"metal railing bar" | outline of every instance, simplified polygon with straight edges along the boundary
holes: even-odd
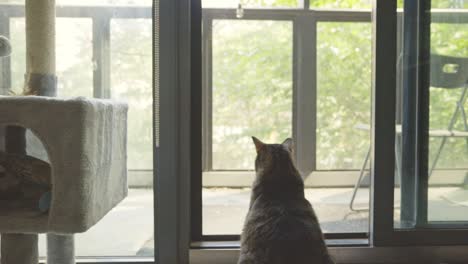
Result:
[[[370,11],[362,10],[308,10],[296,9],[292,10],[286,9],[245,9],[242,19],[260,19],[283,20],[291,20],[299,16],[314,16],[314,19],[318,21],[337,21],[335,22],[346,21],[367,22],[371,21],[371,15]],[[224,19],[237,19],[235,9],[203,9],[203,16],[209,16],[215,19],[223,18]]]
[[[371,22],[371,10],[347,9],[337,9],[333,10],[329,9],[312,9],[308,10],[302,9],[246,9],[242,18],[248,20],[260,19],[261,20],[267,19],[274,20],[291,20],[299,16],[308,15],[313,16],[319,22]],[[468,23],[468,10],[440,9],[436,9],[431,12],[432,18],[432,23],[436,23],[463,24]],[[215,19],[237,19],[235,9],[203,9],[203,16],[209,16]],[[403,12],[399,11],[397,16],[401,16]]]

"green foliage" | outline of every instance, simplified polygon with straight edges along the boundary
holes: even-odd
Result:
[[[218,169],[252,169],[255,152],[249,137],[254,135],[268,142],[279,142],[291,135],[292,115],[292,30],[290,22],[222,20],[216,20],[214,25],[213,44],[213,168]],[[364,131],[355,130],[354,126],[359,123],[369,124],[370,113],[371,57],[371,26],[367,23],[321,23],[318,27],[318,60],[317,143],[318,169],[342,169],[357,168],[361,163],[369,144],[369,135]]]
[[[118,20],[114,19],[111,24],[111,76],[112,98],[128,101],[129,106],[128,121],[128,160],[129,168],[134,169],[152,169],[153,164],[152,131],[152,74],[151,21],[148,19],[126,19]],[[132,32],[138,32],[133,35]]]
[[[240,0],[241,4],[245,7],[295,7],[299,6],[299,0],[249,0]]]
[[[371,62],[371,23],[320,23],[317,29],[318,33],[317,40],[317,163],[317,169],[352,169],[357,168],[361,165],[369,144],[369,133],[355,128],[356,124],[368,124],[370,120]]]
[[[253,167],[254,151],[250,141],[250,136],[255,135],[268,142],[277,142],[290,135],[291,127],[292,104],[291,99],[292,91],[291,74],[292,60],[290,47],[291,35],[289,27],[285,29],[281,22],[261,21],[219,20],[215,22],[213,40],[213,156],[215,169],[249,169]],[[317,168],[326,170],[341,169],[357,169],[362,165],[363,159],[370,143],[369,133],[355,128],[357,124],[369,124],[370,119],[371,77],[371,25],[367,23],[319,23],[317,31]],[[468,57],[468,29],[466,25],[448,24],[432,24],[432,52],[455,56]],[[446,129],[460,92],[456,90],[446,90],[431,88],[430,128]],[[467,160],[465,141],[461,139],[452,139],[446,147],[437,167],[463,167]],[[440,139],[431,138],[430,151],[433,158]],[[457,129],[463,129],[461,121],[457,123]]]
[[[371,8],[372,6],[372,1],[368,0],[311,0],[310,2],[310,6],[314,8]]]
[[[249,136],[256,136],[267,142],[277,142],[291,136],[292,130],[292,22],[221,20],[215,20],[213,30],[213,168],[218,169],[252,169],[255,152]]]
[[[215,20],[213,30],[213,80],[212,103],[213,165],[214,169],[252,169],[255,152],[249,136],[254,135],[267,142],[279,142],[292,135],[293,104],[292,22],[283,21]],[[355,125],[361,123],[368,124],[370,117],[371,58],[371,25],[367,23],[318,23],[317,35],[317,168],[326,170],[337,169],[356,169],[360,167],[370,142],[369,133],[356,129]],[[129,169],[152,169],[151,68],[151,21],[121,20],[111,22],[111,81],[112,97],[129,101]],[[61,19],[57,29],[57,70],[60,96],[92,95],[92,76],[91,21],[84,19]],[[455,24],[432,24],[432,52],[449,55],[468,57],[468,26]],[[445,129],[459,95],[458,91],[431,88],[430,128]],[[15,91],[21,91],[25,66],[25,52],[24,19],[12,18],[11,23],[13,87]],[[467,162],[466,148],[464,139],[453,139],[447,146],[438,167],[460,167]],[[311,8],[371,8],[371,0],[311,0]],[[298,0],[242,0],[245,7],[296,7],[302,3]],[[449,8],[460,7],[460,0],[433,0],[432,8]],[[118,4],[127,3],[146,4],[148,0],[102,0],[102,2]],[[431,139],[431,158],[441,139]],[[60,0],[63,4],[77,2],[73,0]],[[457,129],[463,129],[461,121],[456,124]],[[22,1],[8,0],[8,3],[18,3]],[[399,6],[402,7],[402,0],[398,0]],[[466,2],[463,7],[468,8]]]

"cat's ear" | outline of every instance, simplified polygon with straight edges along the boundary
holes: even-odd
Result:
[[[265,143],[264,143],[257,138],[253,136],[252,137],[253,141],[255,145],[257,153],[261,151],[260,150],[265,146]]]
[[[294,149],[293,142],[292,138],[288,138],[281,144],[284,146],[291,152],[293,152],[293,147]]]

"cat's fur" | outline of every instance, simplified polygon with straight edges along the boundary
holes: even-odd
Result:
[[[323,238],[319,223],[310,203],[305,199],[303,180],[292,159],[292,140],[288,139],[281,144],[266,144],[253,137],[257,152],[257,157],[255,163],[256,177],[252,190],[249,211],[246,218],[241,239],[241,249],[238,264],[334,264],[329,254]]]

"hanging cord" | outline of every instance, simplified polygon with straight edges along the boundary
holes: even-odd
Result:
[[[244,14],[244,10],[241,1],[240,3],[239,1],[238,6],[236,10],[236,17],[239,19],[243,18]]]

